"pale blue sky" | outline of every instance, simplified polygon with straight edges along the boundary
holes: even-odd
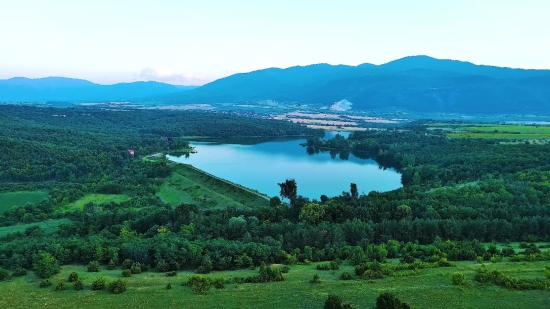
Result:
[[[0,0],[0,79],[16,76],[36,77],[59,76],[82,78],[101,83],[141,80],[156,80],[179,84],[200,84],[237,72],[243,72],[270,67],[283,67],[321,63],[358,65],[366,62],[380,64],[405,56],[424,54],[439,58],[464,60],[480,64],[529,68],[550,68],[550,0],[391,0],[382,1],[360,0],[137,0]]]

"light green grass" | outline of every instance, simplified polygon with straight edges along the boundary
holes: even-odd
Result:
[[[28,203],[35,204],[40,202],[45,199],[49,196],[49,191],[18,191],[16,192],[10,192],[0,193],[0,214],[8,210],[13,206],[23,206]]]
[[[541,140],[550,139],[550,126],[537,126],[515,125],[483,124],[471,124],[435,123],[426,125],[431,129],[435,129],[440,128],[447,131],[447,136],[454,138],[479,138],[502,139],[535,140]]]
[[[130,200],[130,197],[126,195],[106,194],[88,194],[78,200],[63,207],[62,211],[66,211],[83,210],[84,206],[89,203],[92,203],[96,205],[100,205],[108,203],[114,203],[119,204],[126,201]]]
[[[414,308],[503,308],[550,308],[550,291],[513,291],[493,285],[479,285],[473,282],[473,276],[480,265],[470,262],[460,262],[457,267],[428,269],[422,270],[420,275],[411,277],[389,277],[384,279],[371,281],[358,279],[347,281],[339,280],[339,275],[344,271],[354,272],[354,267],[347,265],[342,266],[338,271],[317,271],[315,265],[303,266],[292,266],[290,272],[284,275],[285,282],[257,284],[226,284],[226,289],[218,290],[212,287],[209,295],[194,295],[190,288],[182,284],[193,273],[181,272],[175,277],[167,277],[161,273],[144,273],[127,278],[128,290],[121,295],[114,295],[104,291],[90,291],[92,280],[99,276],[104,276],[109,280],[122,278],[120,269],[109,271],[103,270],[99,273],[87,273],[83,266],[64,266],[62,272],[51,280],[54,284],[62,280],[71,288],[66,291],[56,292],[53,287],[42,289],[38,288],[39,280],[31,273],[21,278],[16,278],[9,282],[0,282],[0,308],[122,308],[267,308],[322,308],[324,301],[329,294],[337,294],[356,308],[370,308],[374,305],[376,297],[383,292],[392,291]],[[489,270],[496,269],[514,277],[529,278],[542,278],[542,270],[548,263],[535,262],[531,263],[498,263],[485,265]],[[257,274],[257,270],[248,270],[211,273],[207,277],[245,277]],[[68,274],[75,270],[84,283],[85,291],[74,291],[71,284],[67,283]],[[451,284],[451,275],[456,272],[462,272],[467,276],[468,282],[467,286],[457,287]],[[314,285],[308,282],[314,274],[319,274],[322,283]],[[166,290],[166,283],[172,283],[172,290]]]
[[[64,223],[68,223],[72,220],[66,219],[54,219],[41,222],[25,224],[20,224],[12,226],[0,227],[0,237],[4,237],[8,234],[16,232],[23,232],[27,229],[31,227],[37,226],[44,230],[47,233],[55,232],[60,224]]]
[[[167,178],[156,194],[165,202],[172,205],[177,205],[182,203],[195,204],[205,208],[211,208],[232,206],[242,208],[262,206],[269,205],[266,199],[246,191],[236,186],[224,182],[206,175],[184,165],[178,165],[172,175]]]

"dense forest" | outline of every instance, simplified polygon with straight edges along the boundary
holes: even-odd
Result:
[[[487,261],[505,255],[516,261],[550,260],[550,254],[529,243],[550,240],[550,145],[524,143],[510,144],[495,140],[473,139],[449,139],[445,135],[428,132],[420,122],[399,130],[353,132],[347,139],[340,136],[326,141],[318,139],[319,133],[291,123],[210,113],[143,110],[113,111],[94,109],[59,109],[13,106],[2,106],[0,110],[0,178],[2,191],[49,190],[49,197],[37,204],[8,207],[0,216],[0,226],[8,227],[54,220],[63,220],[56,229],[46,230],[38,226],[3,234],[0,246],[0,266],[10,269],[36,267],[36,258],[47,253],[60,264],[92,263],[134,266],[163,272],[190,269],[203,273],[275,263],[295,264],[311,261],[351,260],[359,276],[377,263],[396,258],[415,267],[444,266],[453,261],[482,259]],[[402,188],[390,192],[361,194],[361,189],[350,183],[350,191],[334,197],[321,196],[313,201],[300,196],[300,184],[290,180],[281,179],[281,196],[289,203],[283,203],[279,197],[273,197],[268,205],[247,209],[228,207],[205,208],[194,204],[168,205],[156,196],[159,187],[174,169],[174,165],[162,158],[152,160],[142,159],[148,154],[185,149],[189,137],[278,136],[284,135],[310,135],[304,152],[326,151],[374,158],[382,168],[394,168],[402,173]],[[81,209],[66,210],[65,206],[91,193],[98,194],[123,194],[131,198],[117,203],[88,203]],[[493,241],[505,242],[516,241],[526,242],[522,252],[484,245]]]

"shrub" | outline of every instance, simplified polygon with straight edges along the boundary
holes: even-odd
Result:
[[[175,271],[169,271],[171,272],[166,272],[165,276],[166,275],[168,277],[172,277],[177,275],[177,272]]]
[[[82,279],[76,279],[73,284],[74,290],[83,290],[83,284],[81,280]]]
[[[407,303],[403,303],[396,295],[392,293],[387,292],[380,294],[376,300],[376,304],[375,308],[378,309],[403,309],[410,308],[410,307]]]
[[[133,261],[129,259],[125,259],[122,264],[122,269],[130,269],[134,264],[134,262]]]
[[[362,278],[365,279],[369,280],[382,279],[384,278],[384,275],[379,271],[371,270],[367,270],[362,274]]]
[[[310,280],[310,283],[314,284],[318,284],[322,282],[321,281],[320,278],[318,274],[316,274],[314,275],[312,280]]]
[[[331,270],[338,270],[339,268],[339,263],[336,261],[331,261],[329,264]]]
[[[125,277],[131,277],[131,273],[132,274],[130,270],[131,269],[124,269],[122,272],[122,276]]]
[[[60,272],[60,267],[57,261],[51,254],[47,253],[41,253],[35,256],[35,260],[33,264],[33,268],[35,273],[39,278],[46,279]]]
[[[221,277],[217,278],[216,277],[213,281],[215,288],[220,289],[224,289],[225,287],[225,282],[223,278]]]
[[[40,288],[44,288],[48,287],[52,285],[52,282],[48,279],[45,279],[41,280],[41,281],[39,285]]]
[[[350,273],[346,271],[347,272],[342,273],[340,277],[340,279],[345,280],[351,280],[353,279],[351,274]]]
[[[192,293],[205,295],[209,293],[210,289],[211,283],[209,279],[199,275],[193,275],[188,279],[187,283],[191,288],[193,292]]]
[[[316,267],[317,270],[329,270],[331,269],[329,264],[318,264]]]
[[[284,273],[289,273],[290,269],[291,268],[287,265],[286,265],[282,267],[281,272]]]
[[[341,298],[335,295],[329,295],[324,304],[324,309],[342,309],[342,302]]]
[[[87,271],[90,272],[99,272],[100,270],[100,266],[98,261],[90,261],[88,265],[87,266]]]
[[[106,286],[106,281],[104,277],[98,277],[92,284],[92,290],[96,291],[100,290],[104,290]]]
[[[446,258],[442,258],[440,259],[439,259],[437,263],[439,267],[452,267],[453,265],[453,263],[449,262]]]
[[[115,294],[120,294],[126,291],[126,281],[120,279],[116,279],[118,280],[111,281],[108,285],[107,289],[111,292]]]
[[[166,287],[167,291],[168,290],[172,289],[172,287],[171,283],[168,283]]]
[[[490,259],[491,264],[492,263],[496,263],[501,261],[502,260],[502,256],[500,255],[495,255],[497,254],[493,255]]]
[[[506,247],[502,249],[502,254],[503,256],[507,256],[507,257],[515,254],[515,250],[511,247]]]
[[[63,281],[60,282],[56,285],[55,290],[58,291],[67,290],[67,287]]]
[[[410,264],[415,262],[415,260],[413,256],[409,254],[405,254],[400,260],[400,263],[405,264]]]
[[[17,267],[14,271],[12,275],[15,277],[25,276],[27,274],[27,270],[25,268]],[[1,274],[0,276],[1,278]]]
[[[455,285],[462,285],[465,283],[466,279],[465,275],[462,273],[457,272],[452,275],[452,283]]]
[[[207,274],[211,272],[212,270],[212,263],[210,259],[208,258],[204,258],[201,263],[201,264],[197,270],[196,271],[197,273],[202,274]]]
[[[107,266],[107,270],[114,270],[116,267],[115,262],[111,259]]]
[[[69,275],[68,280],[70,282],[75,282],[79,278],[77,273],[75,272],[73,272]]]
[[[483,257],[479,256],[476,257],[476,262],[479,264],[483,264]]]
[[[165,260],[161,260],[157,263],[156,267],[156,271],[159,272],[165,272],[165,273],[170,271],[170,266]]]
[[[9,280],[11,277],[8,271],[2,268],[0,268],[0,281],[2,281]]]
[[[549,280],[550,278],[550,265],[546,266],[546,267],[543,273]]]
[[[140,274],[142,271],[141,267],[133,265],[130,269],[131,274]]]

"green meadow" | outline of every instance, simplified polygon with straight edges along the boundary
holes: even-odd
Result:
[[[0,193],[0,214],[8,210],[13,206],[23,206],[27,204],[27,203],[34,204],[38,203],[45,199],[49,196],[49,191],[17,191],[15,192],[10,192]]]

